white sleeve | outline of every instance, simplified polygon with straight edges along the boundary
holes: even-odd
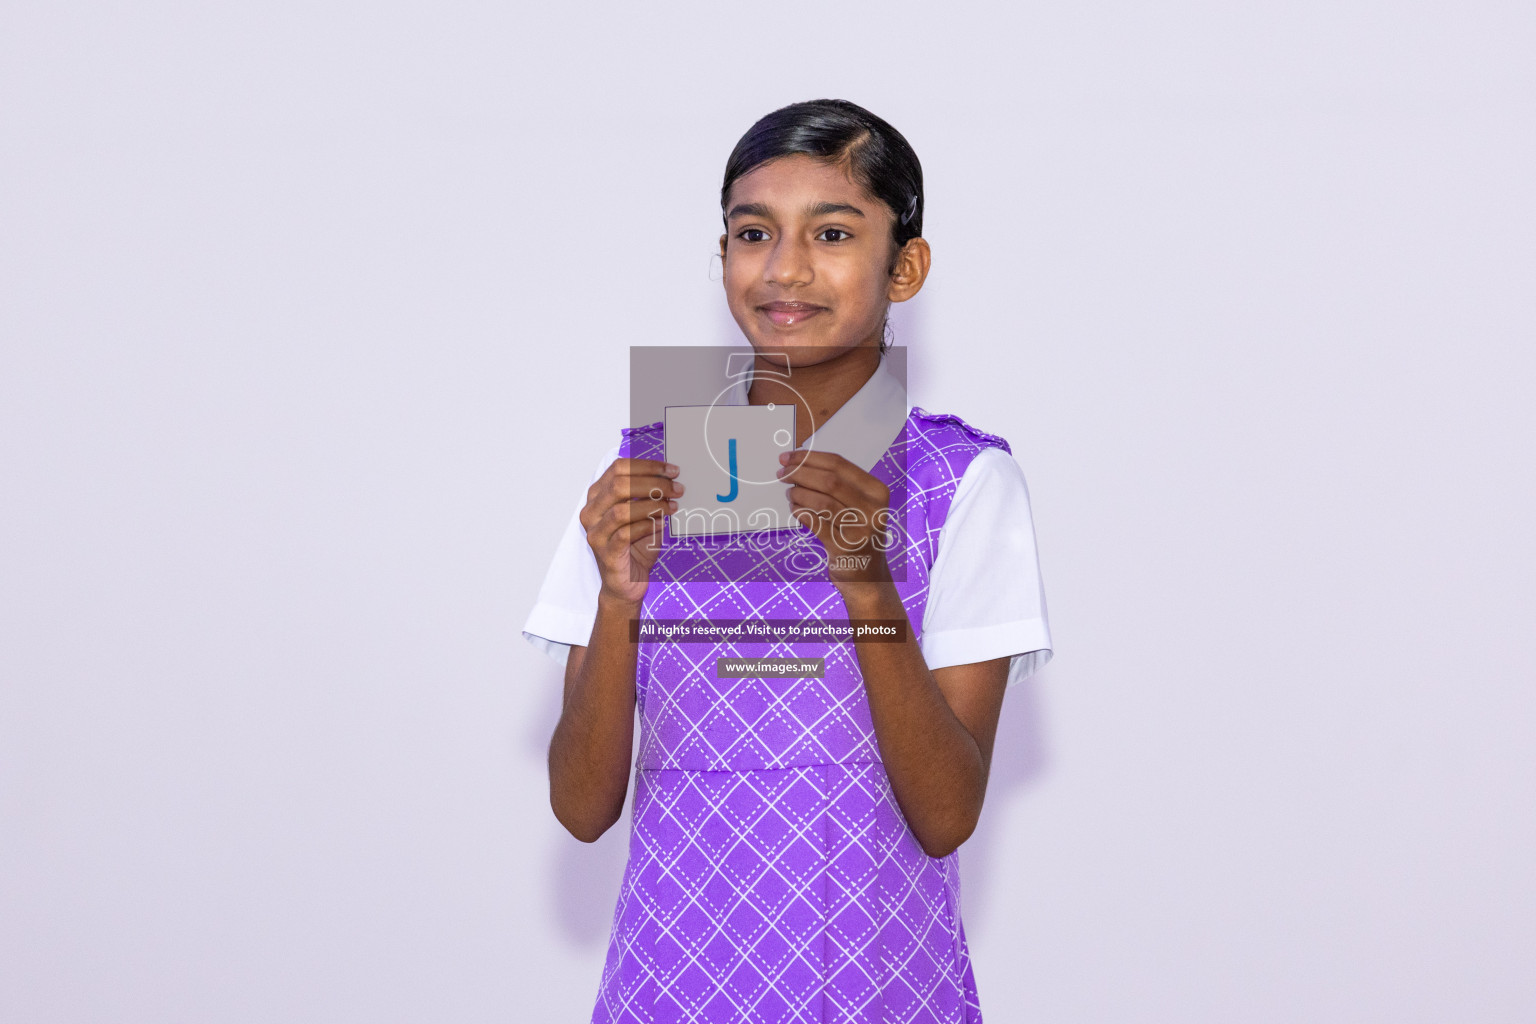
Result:
[[[583,493],[577,504],[555,551],[538,596],[522,630],[523,637],[563,665],[572,645],[588,645],[595,619],[601,579],[596,561],[579,520],[579,514],[586,501]],[[592,476],[594,482],[620,454],[616,445],[603,457]]]
[[[1053,655],[1026,481],[1013,456],[999,448],[986,448],[975,457],[961,478],[940,535],[923,620],[922,650],[929,669],[1011,656],[1007,683],[1011,686],[1048,662]]]

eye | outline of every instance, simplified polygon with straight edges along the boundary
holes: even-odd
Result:
[[[827,228],[817,236],[820,237],[830,235],[840,236],[825,239],[828,241],[835,242],[845,241],[849,238],[852,237],[850,233],[841,228]]]
[[[737,237],[746,242],[756,242],[761,241],[767,236],[764,230],[756,228],[748,228],[738,233]],[[756,235],[764,237],[747,237]]]

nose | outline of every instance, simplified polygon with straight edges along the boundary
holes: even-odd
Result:
[[[784,286],[808,284],[814,276],[808,248],[803,241],[789,232],[775,242],[764,269],[765,280]]]

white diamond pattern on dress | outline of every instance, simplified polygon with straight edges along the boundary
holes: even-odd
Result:
[[[629,852],[593,1020],[598,1022],[804,1024],[978,1024],[981,1018],[959,907],[958,857],[928,858],[906,825],[882,765],[854,644],[843,643],[641,643],[637,685],[641,732]],[[951,418],[916,411],[875,472],[901,493],[910,530],[905,547],[907,579],[897,585],[910,621],[920,624],[939,531],[960,475],[982,446],[1007,444]],[[835,588],[828,582],[723,581],[662,572],[647,593],[643,615],[659,619],[842,619],[847,613]],[[816,679],[716,678],[716,657],[825,657],[825,675]],[[659,458],[659,430],[626,430],[625,454]]]

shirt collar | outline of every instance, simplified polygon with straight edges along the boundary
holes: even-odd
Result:
[[[911,410],[905,386],[890,369],[888,357],[882,352],[879,364],[871,376],[839,409],[819,424],[801,447],[807,450],[826,451],[840,455],[870,473],[900,433]],[[729,392],[725,404],[746,406],[751,374],[740,375]]]

